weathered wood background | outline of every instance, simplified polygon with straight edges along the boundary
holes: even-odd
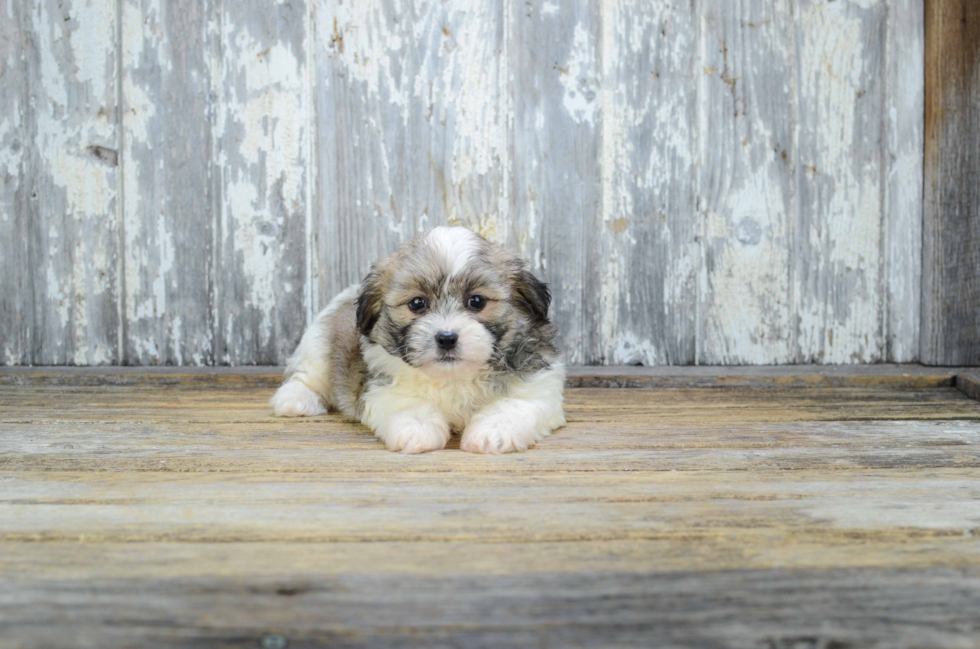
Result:
[[[973,0],[926,0],[926,115],[924,224],[923,229],[923,293],[920,358],[925,362],[980,366],[980,3]]]
[[[322,0],[0,0],[0,364],[282,364],[315,312],[343,287],[360,279],[373,261],[423,227],[461,223],[526,255],[555,289],[555,312],[569,363],[722,364],[904,362],[919,356],[923,170],[923,0],[549,0],[360,1]]]

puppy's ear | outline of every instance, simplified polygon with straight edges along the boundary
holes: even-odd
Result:
[[[362,282],[360,292],[357,300],[356,317],[357,326],[361,333],[366,336],[370,333],[381,314],[383,303],[383,290],[381,273],[375,266]]]
[[[515,306],[529,315],[533,324],[544,323],[548,321],[548,312],[551,301],[551,294],[547,285],[535,277],[523,264],[513,277],[513,295]]]

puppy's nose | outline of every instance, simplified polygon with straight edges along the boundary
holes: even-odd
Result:
[[[447,331],[437,333],[436,338],[437,343],[440,348],[447,351],[454,349],[458,340],[458,336],[456,333]]]

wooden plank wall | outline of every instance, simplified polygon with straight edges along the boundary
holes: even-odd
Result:
[[[29,234],[28,264],[21,272],[31,272],[33,307],[30,348],[31,359],[34,364],[106,364],[118,358],[120,286],[118,270],[120,183],[118,147],[117,13],[112,3],[90,0],[69,5],[58,0],[24,1],[23,52],[29,111],[23,123],[26,157],[21,180],[28,194],[27,206],[13,217],[24,219]]]
[[[0,16],[7,18],[0,21],[0,140],[0,238],[3,247],[0,256],[0,364],[11,365],[26,364],[32,360],[31,345],[33,318],[33,290],[30,273],[24,271],[30,268],[28,220],[25,215],[29,196],[24,176],[27,153],[23,126],[26,122],[28,106],[26,72],[21,60],[23,8],[20,2],[8,0],[4,5],[0,5]]]
[[[193,2],[158,2],[154,0],[124,0],[121,5],[121,149],[124,203],[123,214],[123,271],[122,332],[118,360],[131,364],[181,363],[212,363],[213,331],[209,298],[213,228],[211,192],[213,122],[210,118],[208,67],[210,62],[206,36],[211,21],[207,6]]]
[[[260,2],[256,0],[0,0],[0,175],[0,238],[0,364],[282,364],[315,312],[335,293],[364,276],[371,262],[422,228],[445,223],[465,225],[526,255],[555,291],[554,312],[570,364],[726,364],[910,362],[918,359],[922,220],[923,7],[920,0],[695,0],[691,2],[600,0],[506,2],[502,0]]]
[[[980,4],[972,0],[928,0],[926,22],[926,68],[929,76],[926,91],[925,197],[923,243],[923,284],[921,356],[926,363],[942,364],[980,365]]]

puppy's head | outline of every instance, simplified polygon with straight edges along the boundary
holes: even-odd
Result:
[[[438,227],[414,237],[390,257],[376,264],[362,284],[357,307],[357,323],[362,335],[411,366],[436,375],[472,375],[488,365],[506,365],[515,348],[533,354],[535,345],[542,342],[533,332],[548,328],[548,310],[551,297],[547,286],[532,275],[524,262],[465,228]]]

